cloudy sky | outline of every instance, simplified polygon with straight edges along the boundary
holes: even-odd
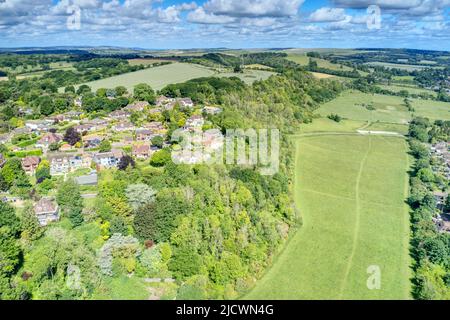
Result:
[[[450,50],[450,0],[106,0],[0,0],[0,47],[75,45],[107,45],[156,49],[222,47],[237,48],[310,47],[399,47]]]

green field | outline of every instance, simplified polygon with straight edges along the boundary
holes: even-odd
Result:
[[[287,59],[297,63],[303,66],[308,65],[310,59],[311,59],[317,63],[319,68],[326,68],[331,70],[352,71],[352,68],[343,65],[335,64],[323,59],[315,58],[311,58],[305,55],[294,54],[290,54]]]
[[[419,65],[401,64],[382,62],[368,62],[367,65],[372,66],[380,66],[391,69],[397,69],[409,71],[422,70],[428,68],[430,68],[430,66]]]
[[[146,69],[86,83],[94,91],[100,88],[113,88],[120,85],[124,86],[130,91],[132,91],[135,85],[141,83],[146,83],[156,90],[160,90],[169,84],[180,83],[196,78],[213,76],[222,77],[229,77],[236,76],[248,84],[252,83],[257,80],[266,79],[274,73],[266,71],[252,70],[247,70],[243,73],[221,73],[219,74],[208,68],[199,65],[184,63],[172,63],[172,64]]]
[[[297,142],[296,201],[303,220],[303,226],[294,235],[263,278],[259,281],[254,289],[244,298],[261,300],[269,299],[410,299],[408,236],[409,232],[409,215],[408,208],[404,202],[408,189],[406,141],[401,138],[374,136],[342,135],[320,135],[299,138]],[[377,290],[368,290],[366,282],[369,276],[367,272],[368,266],[379,266],[381,273],[381,288]]]
[[[347,119],[362,121],[395,123],[406,124],[411,120],[411,113],[407,110],[402,97],[373,94],[368,94],[357,91],[347,91],[337,98],[323,105],[316,112],[322,116],[327,116],[334,112]],[[441,102],[432,100],[428,100],[412,99],[412,105],[415,110],[415,116],[421,116],[430,118],[432,120],[442,119],[443,120],[450,120],[450,103]],[[369,110],[362,104],[371,104],[376,110]]]
[[[379,87],[383,89],[388,90],[395,92],[399,92],[403,90],[407,90],[409,94],[418,94],[425,93],[433,96],[437,96],[437,93],[431,90],[429,90],[413,86],[402,85],[398,85],[392,84],[394,85],[376,85]]]
[[[121,85],[126,87],[130,92],[136,84],[143,83],[148,83],[154,90],[159,90],[169,84],[184,82],[194,78],[205,77],[212,76],[214,72],[204,67],[192,64],[178,63],[173,63],[173,64],[141,70],[91,82],[85,83],[87,85],[94,91],[100,88],[113,88]]]

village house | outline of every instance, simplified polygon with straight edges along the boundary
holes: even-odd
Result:
[[[160,135],[162,136],[166,134],[167,132],[167,130],[161,122],[160,122],[154,121],[156,122],[152,122],[145,124],[144,123],[144,128],[151,130],[155,135]]]
[[[83,104],[82,99],[82,97],[76,97],[78,98],[74,99],[74,105],[77,107],[81,108]]]
[[[140,112],[144,111],[144,109],[150,105],[147,101],[138,101],[131,104],[127,105],[124,109],[130,112]]]
[[[92,163],[93,159],[91,155],[87,153],[84,153],[80,155],[76,155],[69,158],[69,169],[70,171],[74,171],[79,169],[90,168]]]
[[[25,125],[25,126],[33,132],[46,132],[50,130],[52,125],[53,123],[54,125],[54,120],[48,119],[44,120],[31,120],[26,122]]]
[[[53,155],[49,157],[50,167],[50,173],[52,176],[63,175],[69,172],[70,171],[70,167],[69,156],[64,154],[61,154],[57,155]]]
[[[143,145],[134,145],[132,148],[132,156],[138,159],[144,160],[149,158],[151,154],[151,152],[150,145],[145,145],[145,144]]]
[[[152,114],[162,113],[162,109],[160,108],[153,108],[149,110],[149,113]]]
[[[203,117],[200,115],[194,115],[189,118],[186,121],[184,128],[187,130],[198,130],[202,128],[205,122]]]
[[[33,115],[33,109],[25,107],[20,107],[18,110],[19,117],[20,116],[22,117],[29,116]]]
[[[96,135],[92,135],[88,136],[83,136],[82,139],[84,147],[88,149],[91,148],[95,148],[99,146],[100,144],[104,139],[102,136]]]
[[[54,143],[60,143],[58,142],[62,141],[62,136],[58,134],[54,133],[47,133],[49,134],[45,134],[36,144],[36,147],[41,147],[39,148],[47,149],[50,145]]]
[[[123,151],[119,150],[112,150],[111,152],[99,153],[95,154],[93,158],[93,160],[97,165],[100,168],[112,168],[117,167],[120,161],[124,156],[124,155]]]
[[[70,145],[71,144],[66,143],[62,145],[61,146],[59,149],[59,151],[63,151],[64,152],[70,151],[74,149],[75,148]]]
[[[204,114],[215,115],[220,114],[222,111],[222,109],[218,107],[205,106],[202,110]]]
[[[137,129],[136,132],[136,140],[139,141],[151,141],[152,138],[156,136],[155,135],[152,130],[148,129]]]
[[[34,205],[34,209],[35,215],[36,215],[41,226],[45,226],[51,222],[59,221],[58,207],[54,202],[48,199],[43,198]]]
[[[177,101],[180,106],[180,108],[193,108],[194,106],[194,104],[191,98],[179,98],[181,99],[177,99]]]
[[[122,110],[117,110],[109,114],[109,118],[116,120],[125,120],[129,118],[131,114],[130,112]]]
[[[119,132],[132,131],[136,129],[134,125],[131,122],[125,121],[121,122],[120,122],[112,126],[112,130]]]
[[[167,96],[161,96],[157,98],[155,104],[158,107],[163,107],[168,104],[171,103],[175,102],[175,99],[166,97]]]
[[[440,211],[443,211],[444,209],[445,203],[448,196],[448,194],[444,192],[438,191],[434,191],[436,192],[433,192],[434,197],[436,201],[437,207]]]
[[[38,166],[39,165],[41,161],[40,157],[34,156],[31,156],[23,158],[21,162],[23,170],[29,175],[34,175]]]

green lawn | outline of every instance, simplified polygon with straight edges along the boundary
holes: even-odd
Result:
[[[408,236],[409,232],[409,216],[408,209],[404,202],[408,188],[406,144],[402,138],[350,135],[323,135],[299,138],[297,148],[296,202],[303,220],[303,226],[293,236],[274,264],[245,299],[410,299]],[[373,265],[379,266],[381,273],[381,288],[377,290],[368,290],[366,283],[368,277],[367,268]]]

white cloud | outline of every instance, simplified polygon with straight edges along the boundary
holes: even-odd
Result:
[[[340,8],[334,8],[324,7],[315,11],[309,16],[309,20],[312,22],[335,22],[347,20],[349,16],[346,14],[344,9]]]
[[[304,0],[209,0],[204,5],[205,11],[218,15],[225,15],[233,17],[291,17],[297,15],[298,11]]]
[[[216,15],[212,13],[206,13],[202,6],[196,9],[196,10],[189,13],[187,18],[189,22],[204,24],[224,24],[233,22],[236,20],[235,18],[223,15]]]

